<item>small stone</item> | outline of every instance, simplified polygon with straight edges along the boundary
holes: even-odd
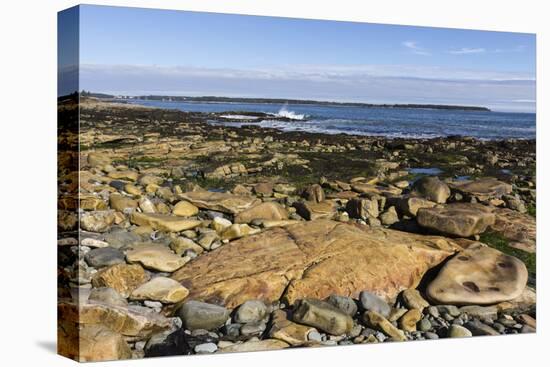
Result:
[[[448,333],[448,337],[452,338],[456,338],[471,337],[472,333],[466,328],[462,326],[453,324],[449,328]]]
[[[422,312],[426,307],[430,306],[428,302],[423,298],[418,290],[412,288],[403,291],[401,295],[405,306],[409,309],[417,309]]]
[[[110,206],[111,208],[124,213],[132,211],[138,207],[138,202],[128,197],[118,194],[112,194],[109,198]]]
[[[174,207],[172,211],[173,214],[177,216],[189,217],[197,215],[199,213],[199,209],[194,205],[190,203],[187,201],[179,201]]]
[[[266,324],[262,322],[257,322],[259,323],[249,323],[242,325],[241,329],[240,330],[240,334],[244,336],[260,335],[264,332],[266,328]]]
[[[86,261],[90,266],[98,268],[123,263],[125,262],[125,258],[123,253],[113,248],[109,247],[103,248],[97,248],[92,250],[87,253],[85,257]]]
[[[380,214],[379,218],[382,224],[385,225],[389,226],[398,222],[399,222],[399,219],[398,214],[394,206],[391,206],[382,213]]]
[[[309,332],[307,336],[308,340],[316,342],[320,342],[322,341],[322,337],[320,333],[318,332],[319,331],[313,330]]]
[[[497,331],[490,326],[478,320],[473,320],[464,324],[465,327],[469,330],[470,330],[471,334],[476,336],[491,335],[500,335]]]
[[[105,232],[112,226],[115,220],[115,216],[113,211],[95,211],[91,212],[83,213],[80,218],[80,225],[82,229],[87,231],[100,233]]]
[[[162,277],[157,277],[140,286],[131,293],[131,298],[137,300],[150,300],[159,301],[163,303],[176,303],[181,301],[186,298],[189,292],[186,288],[182,286],[176,281],[170,278]]]
[[[435,340],[439,339],[439,338],[438,334],[437,334],[433,332],[427,332],[424,334],[426,339]]]
[[[373,311],[380,314],[385,318],[389,317],[391,310],[390,306],[382,299],[376,295],[367,291],[362,291],[360,294],[360,302],[363,309],[369,311]]]
[[[140,263],[146,268],[164,272],[173,272],[185,265],[191,258],[181,257],[175,254],[167,247],[157,244],[146,244],[138,244],[133,246],[133,249],[126,253],[126,258],[129,263]]]
[[[399,326],[401,330],[412,332],[416,331],[417,327],[416,328],[417,323],[421,320],[422,316],[422,313],[417,309],[411,309],[408,311],[399,319]]]
[[[170,247],[176,254],[181,256],[183,254],[188,250],[192,250],[197,254],[201,254],[204,250],[203,248],[192,240],[188,238],[182,237],[177,237],[170,243]]]
[[[218,348],[216,344],[209,342],[211,343],[205,343],[196,345],[194,348],[194,352],[198,354],[210,354],[216,352]]]
[[[405,341],[406,337],[402,331],[398,329],[382,315],[374,311],[366,311],[363,315],[363,319],[367,325],[380,331],[391,337],[395,341]]]
[[[421,319],[417,325],[417,329],[420,331],[426,332],[432,329],[432,324],[429,319],[425,318]]]
[[[260,232],[260,230],[251,227],[247,224],[233,224],[221,234],[221,240],[231,240],[243,237],[254,234]]]
[[[268,313],[267,308],[264,302],[256,300],[249,300],[242,304],[237,310],[234,317],[234,321],[238,323],[257,323],[265,319]]]
[[[230,312],[225,307],[192,300],[186,302],[178,309],[177,314],[183,321],[183,327],[190,330],[200,329],[213,330],[223,325],[229,317]]]
[[[299,301],[294,311],[293,316],[294,321],[303,324],[312,326],[322,330],[333,335],[339,335],[344,334],[350,331],[353,325],[353,321],[351,317],[329,303],[313,299],[304,299]]]
[[[532,327],[528,325],[523,325],[521,328],[520,332],[524,334],[527,333],[534,333],[536,332],[536,328]]]
[[[232,222],[222,217],[215,217],[212,221],[211,226],[219,235],[232,225]]]
[[[355,302],[352,298],[348,297],[335,295],[330,295],[326,301],[339,309],[350,316],[354,316],[357,312],[357,306]]]

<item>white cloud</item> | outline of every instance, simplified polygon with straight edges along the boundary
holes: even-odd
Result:
[[[422,47],[418,46],[417,42],[413,41],[406,41],[401,43],[403,44],[402,45],[408,49],[413,53],[419,55],[421,55],[428,56],[432,54],[429,51]]]
[[[448,52],[451,54],[459,55],[464,54],[474,54],[485,53],[487,49],[483,48],[469,48],[465,47],[457,50],[452,50]]]

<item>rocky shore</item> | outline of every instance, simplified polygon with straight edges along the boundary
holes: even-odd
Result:
[[[536,332],[536,211],[535,140],[481,141],[465,137],[451,137],[426,140],[284,132],[243,123],[237,128],[210,123],[216,114],[181,112],[82,99],[80,106],[79,151],[60,156],[60,163],[79,163],[79,170],[62,169],[72,164],[60,164],[58,213],[59,353],[85,362],[170,355],[201,354],[479,336]]]

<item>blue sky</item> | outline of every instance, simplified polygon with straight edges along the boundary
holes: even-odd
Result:
[[[218,95],[229,96],[294,98],[382,103],[431,103],[483,105],[498,110],[534,112],[535,105],[535,35],[527,34],[311,20],[113,7],[83,6],[80,12],[80,89],[120,94]]]

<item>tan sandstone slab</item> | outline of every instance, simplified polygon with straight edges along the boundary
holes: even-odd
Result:
[[[158,331],[169,329],[171,325],[171,321],[167,318],[161,315],[151,311],[144,307],[136,306],[129,306],[125,307],[105,304],[106,303],[94,302],[77,304],[66,302],[60,302],[58,306],[59,317],[65,322],[74,323],[84,325],[102,325],[113,331],[129,337],[147,337]]]
[[[191,259],[188,257],[182,257],[177,255],[169,249],[169,248],[159,244],[152,244],[145,243],[134,245],[132,249],[126,253],[126,258],[129,263],[139,263],[146,268],[166,272],[173,272],[186,264]]]
[[[277,339],[266,339],[262,340],[254,341],[249,341],[239,344],[235,344],[218,350],[223,353],[240,352],[245,352],[262,351],[283,349],[289,347],[289,344]]]
[[[482,233],[490,226],[495,223],[495,216],[492,212],[491,208],[480,204],[466,203],[456,203],[447,205],[443,207],[425,208],[418,209],[417,216],[417,222],[422,226],[445,234],[462,237],[470,237],[474,235]]]
[[[272,313],[272,326],[269,332],[270,337],[281,340],[293,346],[300,346],[308,343],[308,334],[312,331],[316,331],[316,329],[312,327],[295,323],[289,319],[286,312],[282,310],[277,310]]]
[[[494,224],[490,226],[490,230],[499,234],[510,241],[509,245],[527,252],[535,253],[536,249],[536,219],[530,215],[521,213],[507,208],[500,208],[494,211],[496,218]]]
[[[127,359],[131,358],[131,349],[121,334],[117,333],[102,325],[90,325],[79,328],[70,328],[66,327],[59,327],[58,332],[57,349],[59,354],[76,360],[80,362],[91,362]]]
[[[248,209],[241,212],[235,216],[235,223],[249,223],[255,219],[268,220],[284,220],[288,219],[288,212],[280,204],[273,202],[265,202]]]
[[[493,304],[512,300],[520,296],[525,288],[528,277],[526,266],[519,259],[505,254],[495,249],[479,244],[475,244],[460,252],[445,264],[437,276],[428,286],[426,292],[428,297],[434,301],[442,304],[475,305]]]
[[[258,198],[251,196],[228,194],[230,193],[224,193],[205,191],[192,191],[190,192],[186,192],[179,195],[182,199],[186,200],[200,208],[213,210],[233,214],[237,214],[262,202]]]
[[[187,219],[181,217],[152,213],[143,213],[133,212],[130,218],[131,222],[140,226],[148,226],[154,229],[169,232],[178,232],[194,228],[200,225],[202,221]]]
[[[116,264],[103,269],[94,274],[92,278],[92,284],[95,288],[104,287],[109,287],[114,289],[124,297],[128,297],[132,291],[142,284],[149,280],[149,277],[141,266],[137,264],[132,265],[124,264]]]
[[[425,236],[384,229],[372,229],[368,227],[326,220],[318,220],[269,229],[259,234],[239,239],[197,258],[171,276],[191,291],[189,298],[223,305],[232,308],[252,299],[272,302],[284,297],[291,305],[298,299],[307,298],[324,299],[333,294],[357,298],[362,290],[368,290],[391,301],[404,289],[416,287],[424,273],[454,253],[459,247],[452,240],[437,236]]]
[[[162,277],[157,277],[143,284],[133,291],[130,298],[137,300],[148,300],[159,301],[163,303],[176,303],[181,301],[186,298],[189,292],[186,288],[182,286],[176,281],[170,278]]]
[[[484,178],[474,181],[457,181],[449,183],[450,188],[465,195],[478,198],[481,201],[485,201],[494,198],[498,198],[504,195],[512,192],[512,186],[495,178]]]

